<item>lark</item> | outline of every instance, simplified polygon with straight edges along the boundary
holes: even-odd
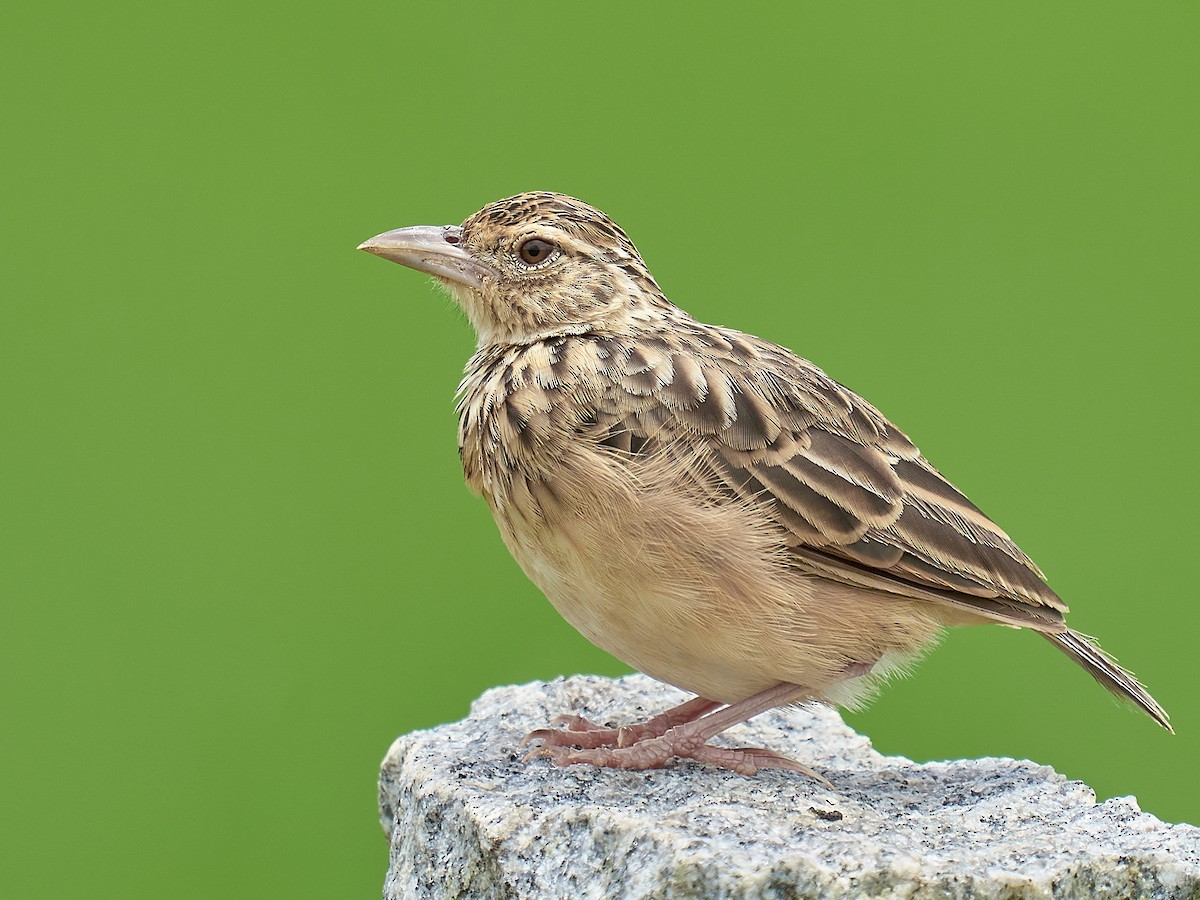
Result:
[[[856,709],[891,675],[904,671],[933,644],[944,627],[994,623],[1038,632],[1110,690],[1170,729],[1168,714],[1137,681],[1094,642],[1065,625],[1066,607],[1028,555],[928,462],[908,437],[865,400],[786,348],[751,335],[699,322],[667,299],[626,233],[606,215],[582,201],[557,193],[531,191],[489,204],[459,225],[406,227],[372,237],[359,248],[433,276],[459,302],[478,338],[459,390],[459,448],[467,485],[487,502],[510,554],[562,615],[591,642],[640,671],[697,696],[643,723],[612,728],[570,714],[528,736],[552,762],[647,770],[683,757],[746,774],[777,767],[824,779],[800,763],[766,749],[714,746],[712,737],[773,707],[818,702]]]

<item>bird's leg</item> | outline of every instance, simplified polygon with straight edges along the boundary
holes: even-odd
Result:
[[[688,758],[726,768],[747,776],[755,774],[760,768],[780,768],[808,775],[828,786],[824,778],[799,763],[768,750],[756,748],[717,748],[707,743],[712,737],[769,709],[811,696],[810,688],[794,684],[781,683],[724,707],[668,728],[659,735],[645,737],[629,745],[606,745],[576,749],[559,745],[543,746],[529,756],[548,756],[556,765],[589,764],[597,766],[643,770],[662,767],[672,757]]]
[[[688,723],[723,704],[701,697],[697,697],[649,719],[645,722],[626,726],[610,727],[599,725],[577,715],[567,715],[556,717],[554,725],[565,725],[565,728],[543,728],[532,731],[521,741],[521,747],[533,740],[541,741],[544,747],[563,746],[594,748],[607,746],[626,747],[646,738],[660,736],[673,727]]]

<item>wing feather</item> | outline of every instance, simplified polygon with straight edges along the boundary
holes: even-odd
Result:
[[[626,410],[624,425],[648,447],[676,440],[705,449],[711,458],[705,475],[719,494],[760,505],[778,526],[798,565],[829,577],[905,596],[937,600],[1009,622],[1046,627],[1061,623],[1066,606],[1045,583],[1041,572],[1007,535],[928,463],[908,438],[871,405],[808,362],[775,345],[730,330],[700,327],[687,331],[677,347],[608,353],[619,365],[624,400],[605,405]],[[633,442],[609,438],[611,446],[633,446]]]

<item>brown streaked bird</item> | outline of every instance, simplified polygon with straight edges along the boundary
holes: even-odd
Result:
[[[1034,630],[1088,671],[1106,689],[1138,706],[1170,731],[1167,713],[1135,679],[1091,640],[1064,625],[1066,606],[1015,542],[931,466],[909,439],[870,404],[801,357],[760,338],[697,321],[667,300],[626,233],[599,210],[566,195],[532,191],[492,203],[457,225],[402,228],[370,238],[359,248],[434,276],[462,306],[479,339],[459,390],[459,448],[468,486],[487,501],[505,542],[522,569],[567,620],[593,643],[637,669],[698,696],[641,724],[609,729],[572,715],[529,735],[555,763],[645,769],[681,756],[748,774],[767,766],[820,775],[767,749],[714,747],[711,737],[772,707],[816,701],[851,707],[863,704],[885,678],[917,660],[945,626],[993,623]]]

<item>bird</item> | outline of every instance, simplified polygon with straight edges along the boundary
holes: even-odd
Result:
[[[712,744],[714,736],[771,708],[817,703],[858,709],[893,675],[905,673],[949,626],[993,624],[1033,630],[1085,669],[1097,682],[1171,730],[1168,714],[1140,683],[1092,639],[1066,627],[1067,608],[1036,565],[1005,533],[931,464],[905,434],[867,401],[791,351],[759,337],[698,321],[668,299],[625,231],[601,211],[566,194],[534,190],[489,203],[458,225],[404,227],[362,242],[361,250],[432,276],[462,308],[478,339],[457,393],[458,443],[466,484],[486,501],[511,556],[565,619],[587,639],[631,667],[696,697],[640,723],[609,726],[568,713],[525,737],[552,763],[644,770],[687,759],[750,776],[762,769],[785,769],[829,782],[804,764],[767,749]]]

